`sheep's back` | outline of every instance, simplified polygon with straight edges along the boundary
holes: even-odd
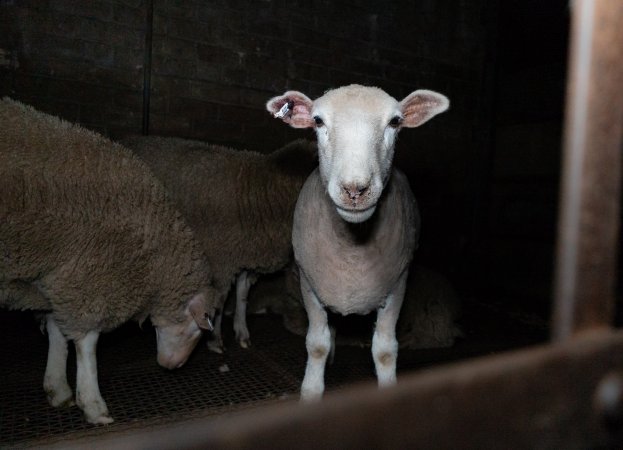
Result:
[[[61,325],[68,325],[78,313],[82,321],[70,325],[81,330],[113,328],[145,309],[157,294],[172,302],[171,293],[188,295],[199,286],[199,280],[184,279],[184,273],[206,278],[208,273],[200,273],[199,251],[192,238],[192,234],[166,199],[164,189],[155,181],[147,167],[128,150],[96,134],[8,99],[0,101],[0,203],[0,280],[27,280],[49,299]],[[156,285],[155,272],[166,272],[169,279]]]
[[[298,193],[306,177],[313,168],[313,163],[308,163],[304,154],[290,158],[278,151],[275,155],[266,155],[177,138],[144,137],[130,139],[122,142],[131,148],[150,166],[184,214],[202,243],[215,273],[215,279],[224,287],[228,287],[235,274],[243,268],[268,273],[282,268],[291,258],[291,244],[290,239],[293,213]],[[300,167],[292,167],[292,163],[297,161]],[[300,150],[292,148],[291,154]],[[309,152],[308,148],[300,151]]]

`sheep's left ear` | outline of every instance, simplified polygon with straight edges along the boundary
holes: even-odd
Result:
[[[212,331],[214,328],[207,309],[206,304],[205,296],[202,294],[196,294],[190,301],[188,307],[189,311],[196,323],[200,328],[205,330]]]
[[[400,102],[400,106],[403,117],[402,126],[407,127],[418,127],[432,118],[436,115],[445,111],[449,108],[449,99],[443,95],[433,91],[427,90],[418,90],[411,93]]]

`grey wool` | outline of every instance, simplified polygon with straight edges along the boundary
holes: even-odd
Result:
[[[132,137],[122,141],[147,163],[163,184],[192,227],[213,269],[214,283],[224,302],[231,287],[241,273],[266,274],[283,269],[292,259],[291,233],[294,209],[299,192],[307,177],[317,165],[316,144],[305,140],[297,140],[277,150],[267,154],[249,151],[241,151],[193,140],[159,137]],[[244,336],[238,336],[243,346]]]
[[[54,311],[59,327],[71,339],[93,329],[108,331],[135,317],[142,319],[151,314],[162,315],[174,318],[183,310],[181,299],[187,299],[210,280],[209,267],[191,230],[167,198],[164,190],[145,165],[128,150],[94,133],[5,98],[0,105],[0,282],[14,290],[18,287],[34,286],[49,302],[48,308],[36,301],[33,306],[16,299],[19,309],[50,309]],[[1,305],[7,300],[0,297]]]

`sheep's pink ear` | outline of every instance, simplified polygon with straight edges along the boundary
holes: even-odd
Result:
[[[276,118],[280,118],[286,123],[295,128],[305,128],[314,127],[315,123],[311,115],[313,105],[313,101],[299,91],[289,91],[280,96],[274,97],[267,102],[266,107],[269,112]]]
[[[214,327],[210,319],[206,304],[205,296],[202,294],[197,294],[189,301],[188,309],[193,318],[197,324],[200,328],[205,330],[212,331]]]
[[[433,91],[427,90],[418,90],[411,93],[400,102],[400,105],[403,116],[402,126],[407,127],[418,127],[432,118],[436,115],[445,111],[449,108],[449,99],[443,95]]]

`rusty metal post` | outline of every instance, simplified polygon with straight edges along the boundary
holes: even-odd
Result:
[[[553,339],[560,340],[590,328],[610,326],[613,320],[619,218],[623,121],[623,2],[607,0],[573,0],[571,47],[566,106],[565,129],[563,146],[564,154],[558,234],[553,326]]]

